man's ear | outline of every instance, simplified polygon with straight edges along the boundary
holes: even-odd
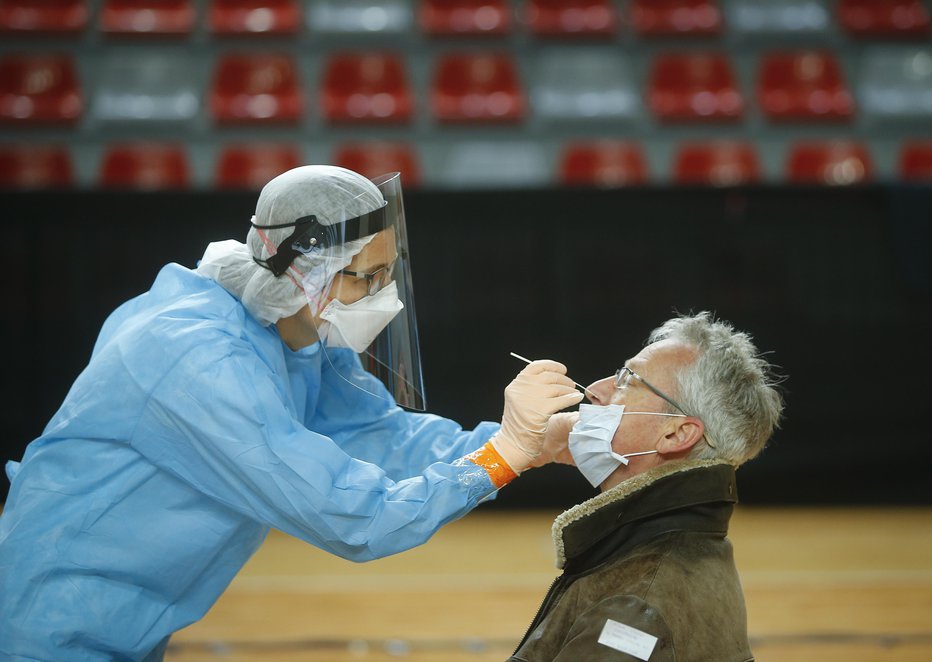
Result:
[[[701,420],[695,417],[688,416],[683,418],[675,418],[675,427],[661,439],[657,449],[660,455],[672,454],[680,454],[688,452],[704,435],[704,426]]]

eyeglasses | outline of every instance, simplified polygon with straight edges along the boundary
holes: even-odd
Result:
[[[664,400],[685,416],[691,416],[685,409],[674,400],[657,388],[651,384],[637,373],[626,366],[616,370],[614,381],[615,387],[620,389],[628,385],[632,376],[645,386],[653,393]],[[708,445],[713,448],[717,446],[706,430],[704,437]]]
[[[398,258],[397,256],[389,264],[370,273],[353,271],[346,269],[341,270],[339,273],[367,280],[367,291],[370,296],[374,295],[386,286],[392,279],[394,267]]]

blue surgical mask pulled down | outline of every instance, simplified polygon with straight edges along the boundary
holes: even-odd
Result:
[[[568,447],[578,469],[593,487],[599,487],[618,467],[629,463],[628,457],[657,453],[655,450],[619,455],[612,450],[612,440],[625,413],[625,405],[602,405],[582,404],[579,408],[579,419],[569,435]],[[654,412],[626,412],[630,415],[646,415],[683,417],[683,414],[670,414]]]

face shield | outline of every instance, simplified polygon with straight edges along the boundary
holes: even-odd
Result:
[[[372,180],[382,197],[381,207],[362,201],[359,195],[337,209],[330,209],[326,218],[319,214],[309,213],[281,224],[262,226],[265,231],[291,231],[267,258],[255,260],[275,275],[300,279],[322,347],[334,369],[345,379],[359,388],[378,397],[391,396],[398,404],[412,409],[424,410],[425,404],[400,174],[392,173]],[[364,369],[379,380],[381,386],[354,377],[350,371],[341,369],[343,362],[333,360],[332,352],[338,348],[358,353]]]

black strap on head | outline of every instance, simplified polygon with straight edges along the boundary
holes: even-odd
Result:
[[[326,226],[322,226],[315,215],[309,215],[298,219],[290,223],[268,226],[260,226],[253,223],[251,224],[258,229],[276,229],[294,226],[295,230],[277,247],[275,254],[266,259],[253,258],[259,265],[270,270],[277,278],[285,273],[296,257],[300,254],[307,254],[315,247],[323,247],[327,245],[327,237]]]
[[[330,246],[373,234],[385,229],[387,201],[380,208],[338,224],[322,225],[314,214],[299,218],[292,222],[275,225],[263,226],[251,223],[253,227],[261,230],[276,229],[295,226],[294,232],[282,241],[276,250],[275,254],[266,259],[252,257],[256,263],[269,270],[277,277],[285,273],[299,254],[308,254],[316,250],[321,250]]]

